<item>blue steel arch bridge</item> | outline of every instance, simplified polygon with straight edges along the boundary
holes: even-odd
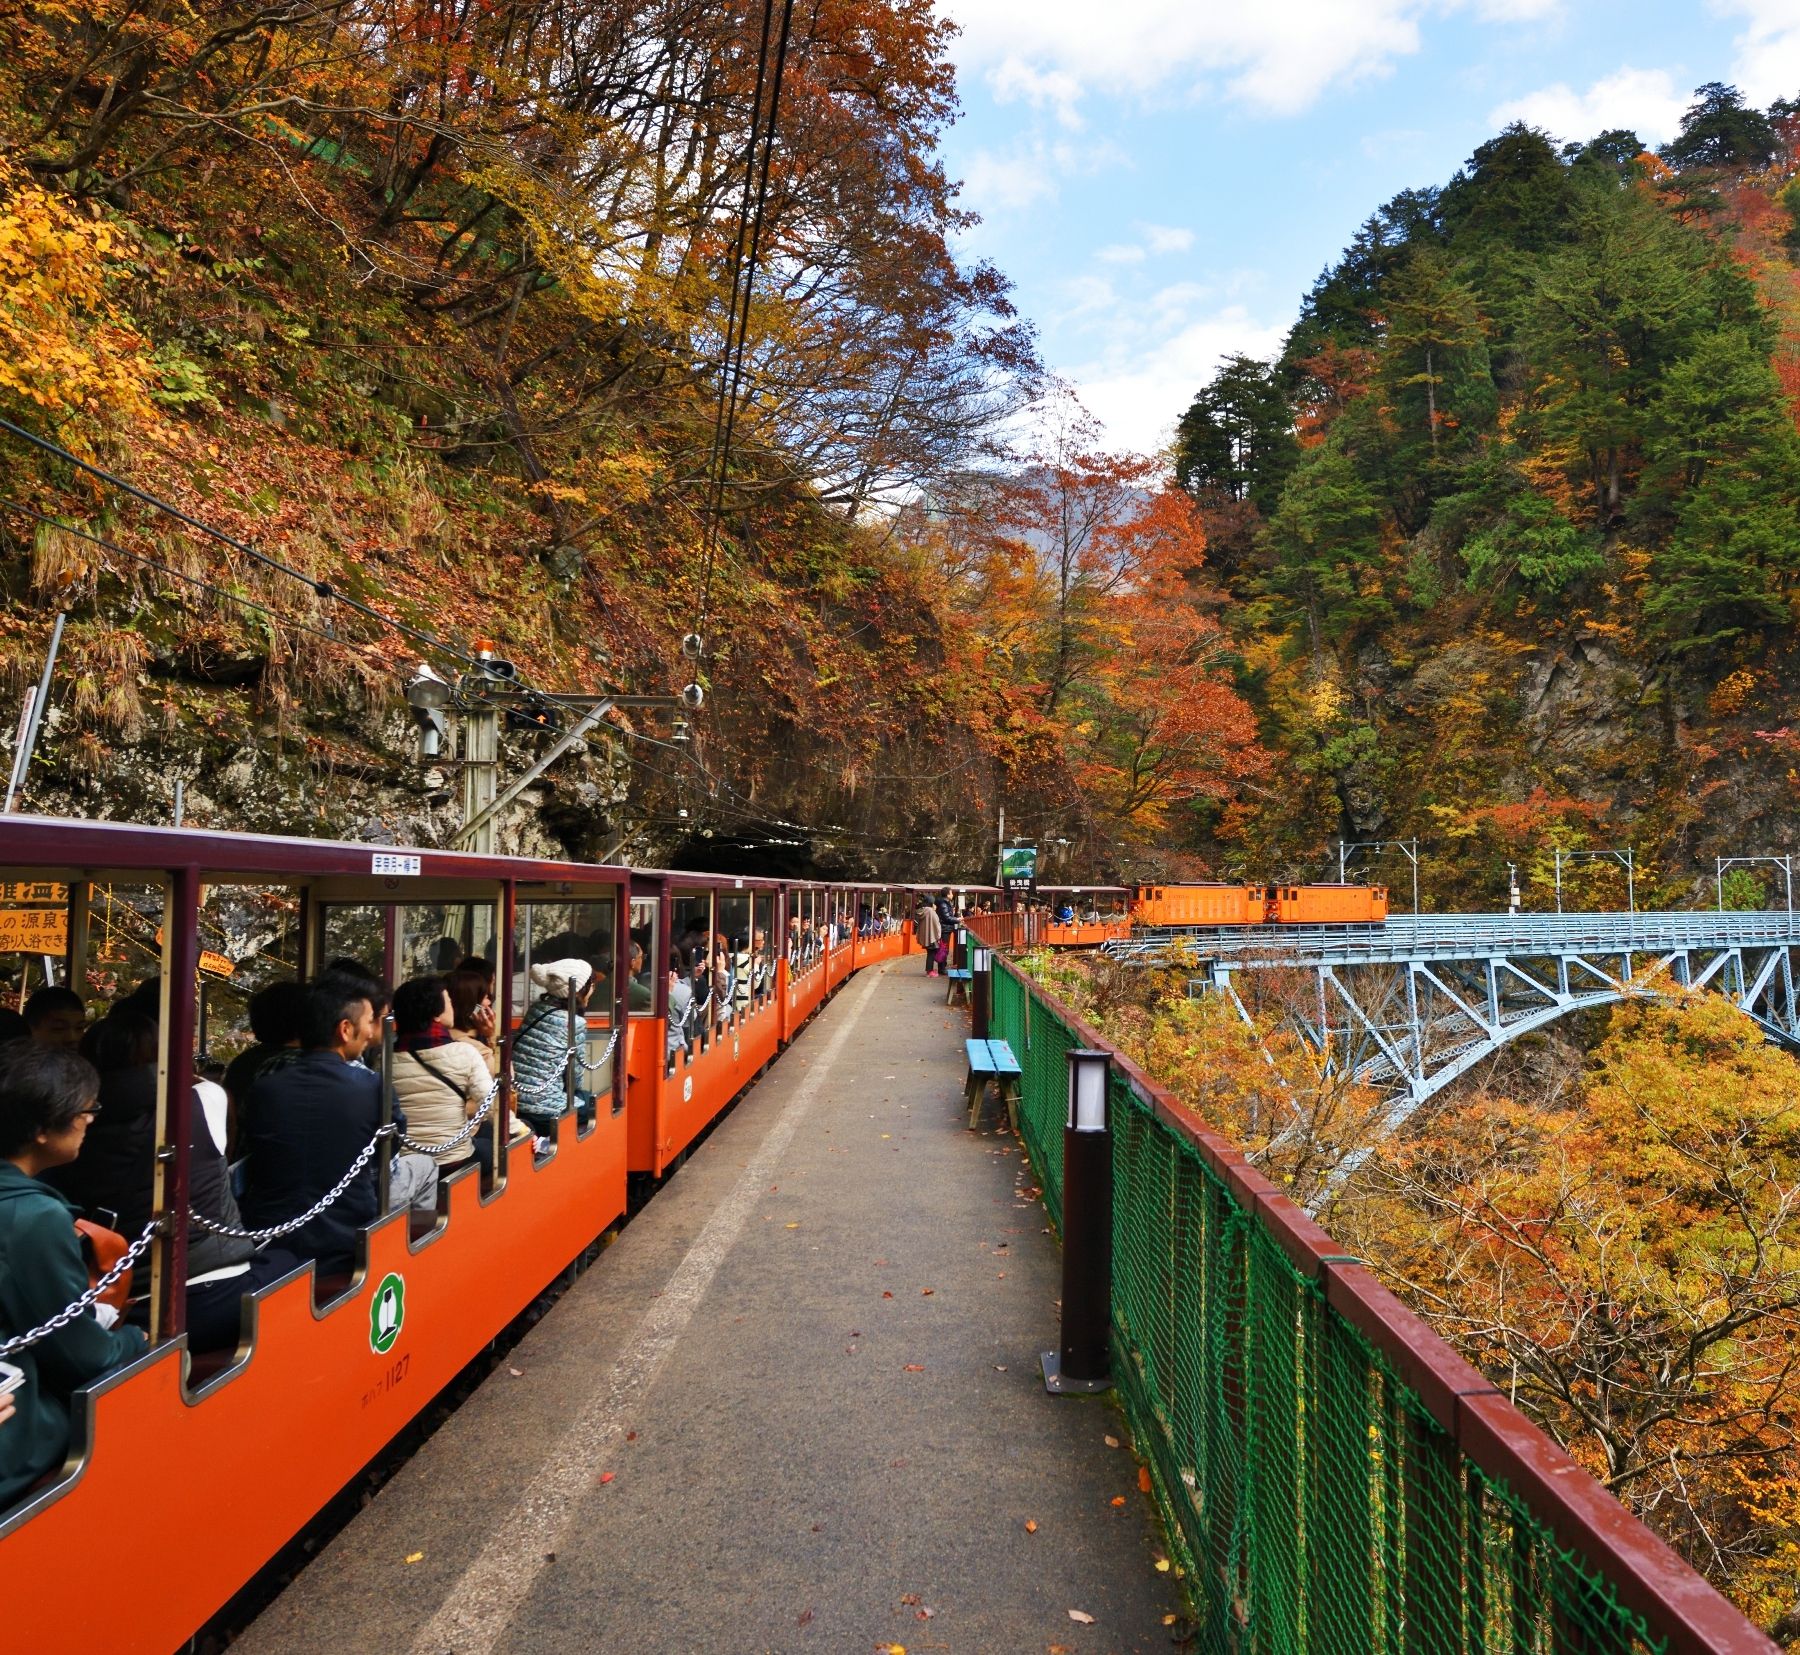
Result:
[[[1328,1073],[1346,1075],[1390,1095],[1389,1123],[1398,1124],[1445,1086],[1505,1046],[1563,1017],[1637,996],[1692,990],[1724,994],[1773,1041],[1800,1052],[1800,1010],[1795,955],[1800,948],[1800,917],[1788,913],[1677,912],[1665,913],[1403,915],[1374,926],[1211,927],[1139,933],[1105,948],[1116,959],[1189,967],[1196,990],[1226,996],[1253,1028],[1263,986],[1281,973],[1280,1008],[1306,1043],[1322,1055]]]

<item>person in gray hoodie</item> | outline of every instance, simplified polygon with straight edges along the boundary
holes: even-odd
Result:
[[[40,1178],[42,1171],[74,1161],[97,1107],[99,1079],[93,1067],[71,1049],[17,1041],[0,1048],[0,1346],[43,1325],[88,1290],[88,1273],[74,1227],[75,1212],[68,1201]],[[92,1310],[36,1342],[3,1358],[24,1371],[24,1381],[15,1394],[17,1414],[0,1429],[0,1512],[62,1464],[69,1449],[73,1393],[145,1351],[145,1335],[134,1327],[105,1327]]]

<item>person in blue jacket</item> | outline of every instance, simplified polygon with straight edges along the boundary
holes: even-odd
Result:
[[[74,1160],[97,1109],[99,1078],[93,1066],[68,1047],[16,1041],[0,1047],[0,1346],[48,1321],[88,1290],[88,1272],[74,1227],[75,1209],[38,1174]],[[24,1371],[24,1381],[15,1393],[16,1415],[0,1429],[0,1512],[63,1462],[70,1444],[70,1413],[73,1393],[145,1351],[144,1333],[125,1325],[107,1327],[92,1309],[33,1344],[0,1358]]]

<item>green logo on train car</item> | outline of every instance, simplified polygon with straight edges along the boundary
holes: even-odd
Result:
[[[378,1286],[371,1303],[370,1320],[370,1344],[372,1351],[378,1354],[386,1354],[397,1340],[403,1324],[405,1311],[403,1278],[398,1273],[389,1273]]]

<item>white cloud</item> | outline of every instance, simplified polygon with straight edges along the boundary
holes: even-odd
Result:
[[[1008,58],[989,78],[995,101],[1003,104],[1022,99],[1034,108],[1051,107],[1063,127],[1079,131],[1084,124],[1077,107],[1081,91],[1080,84],[1073,75],[1061,70],[1040,71],[1017,58]]]
[[[1265,359],[1278,352],[1286,332],[1285,325],[1260,322],[1244,306],[1234,304],[1211,314],[1186,319],[1170,333],[1137,341],[1128,348],[1111,350],[1098,360],[1076,367],[1069,374],[1085,403],[1103,423],[1113,445],[1136,452],[1155,452],[1168,441],[1176,424],[1194,396],[1226,356],[1239,353]]]
[[[1192,248],[1195,238],[1192,229],[1145,224],[1143,228],[1148,249],[1153,254],[1167,254],[1185,252]]]
[[[1148,256],[1144,247],[1134,244],[1109,244],[1098,249],[1094,256],[1101,262],[1115,264],[1140,263]]]
[[[963,31],[953,50],[962,70],[984,74],[999,101],[1021,98],[1056,108],[1060,119],[1073,121],[1080,98],[1094,92],[1144,96],[1173,90],[1179,96],[1219,82],[1228,94],[1272,114],[1293,114],[1308,108],[1328,89],[1387,74],[1395,60],[1420,50],[1420,20],[1430,15],[1472,10],[1481,21],[1499,24],[1534,22],[1557,15],[1563,0],[1266,0],[1260,4],[1208,4],[1190,0],[1110,0],[1100,15],[1087,0],[940,0]]]
[[[1489,120],[1496,128],[1517,121],[1542,129],[1564,141],[1582,142],[1610,129],[1629,128],[1647,143],[1661,142],[1675,134],[1688,101],[1667,71],[1625,67],[1579,92],[1560,82],[1499,105],[1490,113]]]
[[[1738,49],[1732,79],[1750,102],[1764,106],[1778,97],[1793,98],[1800,95],[1800,0],[1712,0],[1712,10],[1720,15],[1747,19],[1747,25],[1734,41]]]
[[[1476,11],[1485,20],[1502,23],[1515,23],[1532,22],[1559,15],[1562,10],[1562,0],[1478,0]]]

